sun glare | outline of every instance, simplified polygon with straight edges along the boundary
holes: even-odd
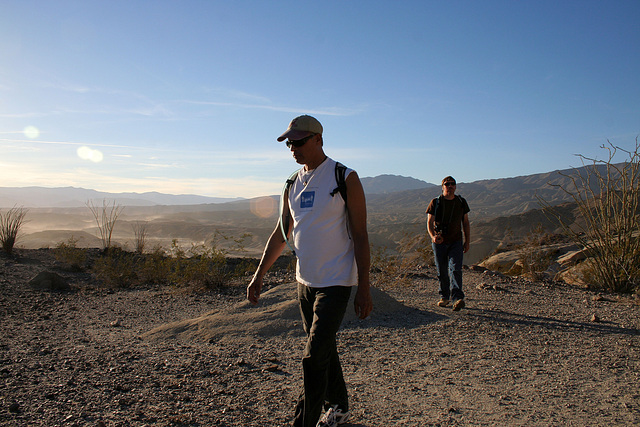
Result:
[[[95,163],[100,163],[103,159],[103,154],[101,151],[97,150],[84,146],[77,148],[77,153],[80,158],[84,160],[89,160]]]
[[[251,212],[255,215],[262,218],[267,218],[273,215],[276,211],[276,202],[273,198],[269,197],[261,197],[251,201]]]
[[[34,126],[28,126],[23,129],[24,136],[30,139],[35,139],[39,137],[40,132],[38,128]]]

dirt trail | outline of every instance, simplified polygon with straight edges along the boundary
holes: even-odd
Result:
[[[26,283],[39,271],[57,268],[49,251],[23,251],[17,259],[0,256],[0,378],[0,425],[7,426],[286,426],[301,382],[300,357],[303,341],[295,306],[288,298],[293,287],[271,277],[272,292],[258,308],[245,305],[241,286],[204,294],[180,293],[164,288],[112,291],[96,288],[87,274],[57,271],[68,279],[75,291],[59,293],[31,289]],[[465,269],[464,277],[468,308],[458,312],[436,306],[436,279],[419,271],[408,286],[378,294],[376,312],[367,320],[346,319],[338,341],[354,413],[352,426],[451,426],[540,425],[599,426],[640,424],[640,314],[637,302],[564,286],[529,282]],[[156,335],[173,327],[173,337]],[[229,328],[224,335],[213,329],[222,326]],[[216,319],[207,326],[205,318]]]

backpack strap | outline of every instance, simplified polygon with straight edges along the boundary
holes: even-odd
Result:
[[[289,228],[290,220],[291,218],[289,212],[284,213],[285,198],[288,194],[290,188],[297,178],[299,171],[299,169],[291,174],[289,178],[287,179],[283,188],[282,193],[280,200],[279,214],[280,214],[279,220],[281,232],[283,236],[284,240],[286,244],[292,252],[295,258],[296,254],[295,251],[288,239],[287,232]]]
[[[443,211],[442,213],[443,207],[441,203],[440,203],[443,196],[441,195],[434,200],[436,200],[434,208],[434,212],[435,220],[436,222],[441,223],[443,218]]]
[[[347,199],[347,192],[345,176],[347,167],[339,162],[336,162],[335,171],[335,175],[337,186],[330,194],[332,197],[339,192],[346,205]]]
[[[283,188],[280,200],[280,228],[285,242],[296,257],[295,251],[288,239],[287,234],[291,217],[290,217],[289,212],[284,213],[284,201],[290,188],[296,180],[299,170],[297,170],[291,174],[289,178],[287,179]],[[336,162],[335,171],[335,177],[337,186],[330,194],[332,197],[339,192],[346,205],[347,199],[347,191],[345,175],[347,167],[339,162]]]

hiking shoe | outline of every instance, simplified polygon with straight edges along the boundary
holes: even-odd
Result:
[[[346,423],[350,416],[350,412],[344,412],[338,408],[338,405],[333,405],[326,410],[326,411],[320,418],[316,426],[317,427],[336,427],[337,425]]]
[[[449,299],[441,298],[437,303],[438,306],[441,307],[445,307],[449,304],[450,300]]]
[[[458,299],[460,300],[456,300],[453,305],[453,309],[454,311],[458,311],[465,307],[465,303],[463,299]]]
[[[336,419],[338,424],[340,425],[346,423],[349,419],[351,414],[349,411],[345,412],[344,412],[339,408],[335,404],[334,406],[336,407],[335,412]]]

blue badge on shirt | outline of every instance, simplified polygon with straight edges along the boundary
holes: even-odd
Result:
[[[305,191],[301,193],[300,204],[300,208],[304,209],[307,208],[312,208],[314,203],[315,195],[315,191]]]

